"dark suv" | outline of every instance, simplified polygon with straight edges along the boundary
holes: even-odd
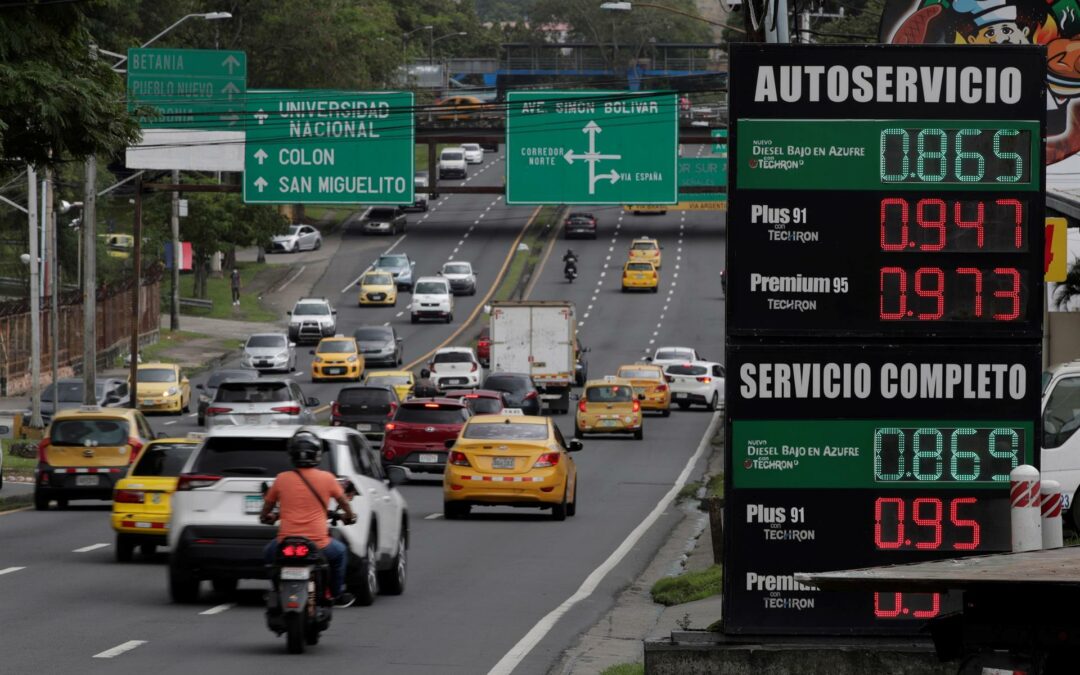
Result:
[[[406,230],[407,221],[404,210],[399,207],[372,207],[363,218],[363,233],[382,233],[395,235]]]
[[[489,375],[484,381],[481,389],[506,392],[506,407],[513,408],[519,408],[527,415],[540,415],[542,406],[538,391],[531,378],[528,374],[518,373],[497,372]]]
[[[371,385],[349,385],[341,388],[336,399],[331,405],[331,426],[349,426],[359,431],[370,440],[381,440],[384,433],[384,427],[394,416],[400,403],[397,395],[392,387]]]
[[[564,237],[568,239],[574,237],[585,237],[593,239],[597,239],[597,221],[594,215],[590,213],[569,213],[564,222]]]
[[[406,478],[427,477],[439,477],[444,473],[447,456],[446,441],[456,439],[471,413],[462,401],[443,398],[419,398],[407,400],[399,406],[392,421],[385,425],[385,434],[381,451],[384,467],[398,466],[406,470]]]

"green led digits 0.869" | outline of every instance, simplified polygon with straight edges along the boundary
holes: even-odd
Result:
[[[1022,451],[1026,446],[1025,429],[1014,427],[971,427],[950,428],[934,427],[911,428],[889,427],[875,428],[873,438],[874,462],[874,482],[939,481],[962,482],[1009,482],[1009,472],[1018,465]]]
[[[882,183],[987,183],[1007,185],[1029,183],[1031,178],[1030,144],[1031,140],[1030,131],[1016,129],[961,128],[894,128],[882,128],[880,135],[880,176]]]

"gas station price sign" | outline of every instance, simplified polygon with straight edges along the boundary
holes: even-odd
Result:
[[[729,146],[726,382],[727,420],[724,631],[735,634],[914,634],[959,601],[947,594],[827,593],[795,581],[794,573],[845,569],[1005,551],[1010,548],[1008,474],[1017,464],[1038,464],[1044,240],[1045,60],[1040,50],[936,46],[797,46],[732,44]]]

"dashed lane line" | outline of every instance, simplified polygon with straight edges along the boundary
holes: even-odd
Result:
[[[201,615],[214,615],[222,613],[236,606],[236,603],[223,603],[198,613]]]
[[[27,568],[24,566],[14,566],[9,568],[0,569],[0,575],[4,575],[22,570]]]
[[[110,546],[110,544],[106,543],[98,543],[82,547],[83,548],[74,549],[73,552],[78,553],[82,553],[89,552]]]
[[[278,288],[276,292],[282,292],[286,287],[306,270],[306,265],[301,265],[301,267],[291,276]]]
[[[147,643],[145,640],[130,640],[110,649],[106,650],[94,655],[93,658],[99,658],[110,659],[125,653]]]
[[[444,514],[442,513],[432,513],[424,517],[425,520],[435,520],[443,518]]]

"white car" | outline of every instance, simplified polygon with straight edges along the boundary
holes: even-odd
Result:
[[[464,147],[451,147],[442,150],[438,164],[438,179],[457,178],[463,179],[467,177],[467,171]]]
[[[296,364],[295,343],[289,341],[288,336],[283,333],[258,333],[250,336],[245,344],[241,361],[243,367],[256,369],[262,372],[271,372],[275,371],[290,372],[295,370]]]
[[[453,389],[474,389],[479,386],[481,375],[481,366],[473,350],[467,347],[446,347],[438,350],[428,364],[431,379],[436,388],[442,391]]]
[[[652,357],[646,357],[646,361],[661,366],[672,363],[683,363],[689,361],[697,361],[704,360],[693,348],[687,347],[673,347],[669,346],[656,349]]]
[[[404,497],[386,480],[379,457],[358,431],[343,427],[260,426],[214,428],[186,461],[171,502],[172,514],[168,535],[169,554],[169,590],[174,603],[196,603],[202,580],[211,580],[217,592],[233,591],[239,579],[267,578],[263,549],[276,535],[277,527],[259,524],[264,492],[279,473],[293,469],[286,447],[286,440],[302,427],[321,437],[324,449],[321,467],[350,482],[357,492],[350,505],[359,518],[354,525],[336,524],[331,533],[348,547],[347,587],[362,605],[371,604],[377,594],[401,594],[406,584],[406,551],[409,541],[408,512]]]
[[[288,327],[288,338],[291,342],[298,343],[305,341],[317,342],[324,337],[336,335],[336,318],[337,312],[325,298],[301,298],[288,313],[290,317]]]
[[[453,296],[451,292],[450,283],[446,278],[435,276],[437,277],[421,277],[415,283],[412,290],[412,299],[409,307],[411,320],[414,324],[425,318],[439,318],[450,324],[453,320]]]
[[[451,261],[444,264],[438,275],[449,280],[452,293],[456,295],[475,295],[477,288],[476,276],[471,263],[462,261]]]
[[[484,151],[478,143],[465,143],[461,146],[464,151],[465,160],[469,164],[481,164],[483,161]]]
[[[303,250],[316,250],[322,247],[322,235],[313,227],[309,225],[291,225],[287,234],[273,236],[270,245],[266,248],[266,252],[289,252],[294,253]]]
[[[663,369],[671,392],[671,401],[684,411],[694,405],[702,405],[713,411],[724,410],[724,391],[725,371],[721,364],[705,361],[691,361],[664,365]]]

